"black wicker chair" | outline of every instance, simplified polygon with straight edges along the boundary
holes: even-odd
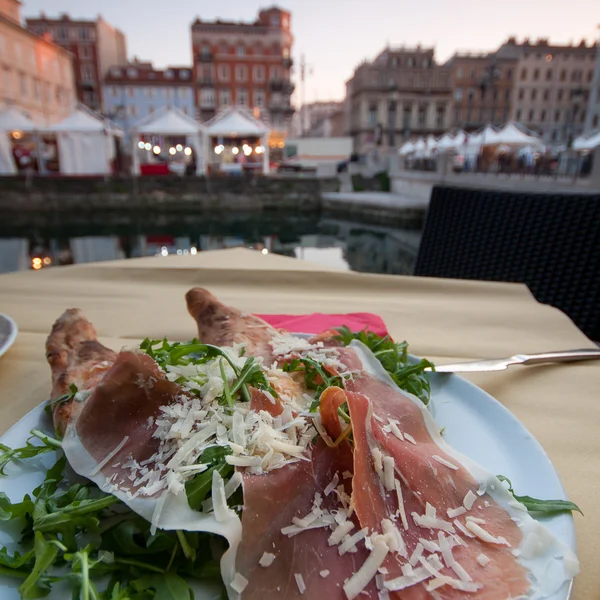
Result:
[[[433,190],[414,275],[425,276],[526,283],[537,300],[560,309],[592,340],[600,341],[600,195],[574,195],[518,193],[436,186]]]

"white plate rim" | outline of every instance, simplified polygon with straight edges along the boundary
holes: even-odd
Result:
[[[18,328],[17,324],[14,319],[4,313],[0,313],[0,319],[3,319],[7,321],[11,327],[11,330],[7,339],[4,344],[0,346],[0,357],[2,357],[10,348],[14,343],[17,337],[18,333]]]

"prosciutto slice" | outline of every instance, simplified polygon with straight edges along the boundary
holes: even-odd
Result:
[[[343,480],[343,473],[352,468],[352,455],[350,447],[330,448],[320,441],[313,449],[311,462],[302,461],[271,472],[267,475],[244,475],[244,508],[242,520],[243,536],[236,563],[237,569],[249,582],[243,594],[244,600],[263,600],[267,598],[314,598],[341,599],[345,598],[341,584],[355,573],[367,558],[368,553],[362,544],[356,551],[340,555],[337,546],[327,544],[332,531],[329,527],[309,528],[289,538],[280,531],[291,524],[294,518],[301,519],[310,514],[316,493],[322,497],[322,510],[333,512],[342,508],[335,489],[324,497],[323,492],[335,477],[347,494],[351,494],[350,479]],[[264,553],[275,555],[272,564],[266,568],[259,564]],[[377,598],[377,592],[372,582],[364,591],[364,598]],[[302,577],[306,590],[302,596],[295,578],[296,573]],[[352,534],[360,529],[356,522]]]

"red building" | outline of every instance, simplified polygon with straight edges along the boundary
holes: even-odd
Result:
[[[123,33],[99,17],[95,21],[89,20],[72,19],[66,13],[55,19],[47,18],[43,12],[39,18],[26,18],[26,25],[30,30],[39,35],[49,34],[55,43],[68,50],[75,56],[73,66],[78,100],[95,110],[102,110],[102,84],[107,71],[111,66],[127,64],[126,49],[126,39]]]
[[[293,37],[291,31],[291,14],[284,10],[274,7],[260,12],[257,20],[253,23],[196,20],[191,27],[196,101],[200,118],[205,121],[212,117],[220,110],[233,105],[252,108],[255,116],[270,124],[272,131],[272,143],[279,144],[278,137],[282,140],[289,128],[294,111],[290,101],[294,88],[291,79]]]

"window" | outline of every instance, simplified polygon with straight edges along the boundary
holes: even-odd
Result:
[[[593,119],[592,123],[592,127],[595,128],[597,128],[599,124],[599,116],[600,115],[596,114]]]
[[[172,69],[169,69],[164,72],[164,77],[167,79],[173,79],[174,77],[174,73]]]
[[[566,69],[563,69],[562,71],[561,69],[560,80],[562,82],[566,81],[567,73]]]
[[[556,110],[554,116],[554,120],[555,122],[559,122],[561,117],[561,112],[560,110]]]
[[[573,70],[571,76],[571,81],[573,82],[577,82],[581,80],[581,71],[577,70]]]
[[[542,110],[540,116],[540,121],[544,122],[546,119],[546,110]]]
[[[207,44],[203,44],[201,48],[201,56],[206,59],[210,58],[211,54],[210,46]]]
[[[535,69],[533,73],[533,77],[534,81],[536,81],[538,80],[540,75],[540,71],[539,69]]]
[[[228,90],[221,90],[219,93],[219,101],[220,105],[224,107],[229,106],[231,102],[230,97],[230,91]]]
[[[271,66],[269,72],[271,81],[276,80],[280,80],[281,78],[281,71],[279,66]]]
[[[544,101],[548,101],[550,98],[550,90],[548,89],[547,88],[544,92],[543,97]]]
[[[495,87],[493,90],[493,101],[497,101],[498,97],[498,91]]]
[[[200,93],[200,101],[201,107],[207,107],[211,108],[214,107],[215,101],[215,94],[213,88],[203,88]]]
[[[264,95],[264,91],[260,89],[256,89],[254,92],[254,106],[261,108],[264,106],[265,97]]]
[[[118,88],[116,86],[112,86],[111,89],[111,94],[113,97],[117,97],[118,95]]]
[[[260,56],[264,54],[264,50],[262,45],[260,42],[256,44],[253,50],[253,54],[256,56]]]
[[[3,72],[3,79],[4,85],[3,87],[6,91],[7,96],[10,96],[12,92],[12,75],[10,70],[8,67],[4,67]]]
[[[246,55],[246,49],[244,45],[240,43],[239,43],[236,48],[236,55],[242,57]]]
[[[458,124],[460,122],[461,112],[460,108],[455,108],[454,120],[455,124]]]
[[[26,97],[27,95],[27,78],[25,74],[21,73],[20,73],[19,77],[20,81],[20,90],[21,96]]]
[[[135,105],[131,105],[128,107],[130,116],[135,117],[137,113],[136,107]]]
[[[236,65],[235,68],[235,80],[238,82],[243,82],[247,81],[247,66],[245,65]]]
[[[80,29],[79,27],[79,39],[84,41],[92,39],[91,38],[89,28],[85,27],[81,27]]]
[[[41,84],[38,78],[34,79],[34,87],[33,85],[35,99],[38,100],[41,98]]]
[[[190,78],[191,73],[190,70],[186,69],[181,69],[179,72],[179,78],[182,80],[189,80]]]
[[[59,40],[67,40],[68,38],[68,31],[66,27],[62,26],[61,26],[59,27],[58,27],[56,32],[58,41]]]
[[[240,106],[247,106],[248,104],[248,93],[246,89],[245,88],[241,88],[239,89],[238,89],[236,94],[237,98],[237,104]]]
[[[229,81],[230,77],[230,69],[229,65],[219,65],[218,72],[219,80],[222,81]]]
[[[373,104],[369,106],[368,115],[368,126],[371,127],[375,127],[377,120],[377,105]]]
[[[460,102],[462,99],[462,90],[461,88],[457,88],[455,91],[455,100]]]
[[[506,89],[505,94],[505,100],[508,101],[510,100],[511,96],[511,91],[510,89]]]
[[[546,73],[546,81],[551,81],[553,76],[553,73],[552,69],[548,69]]]
[[[521,80],[523,81],[527,79],[527,69],[523,68],[521,72]]]
[[[95,77],[95,73],[94,68],[92,64],[81,64],[81,78],[83,82],[93,82]]]
[[[146,87],[144,91],[146,97],[150,98],[154,96],[154,89],[151,87]]]
[[[563,97],[563,91],[561,88],[557,93],[557,99],[558,101],[562,101]]]
[[[520,89],[519,92],[519,97],[518,95],[519,100],[523,100],[525,95],[525,91],[524,89]]]
[[[468,93],[468,99],[469,103],[472,103],[474,101],[475,95],[475,89],[473,88],[469,88]]]
[[[18,66],[21,63],[22,59],[22,48],[20,43],[19,42],[15,42],[14,47],[15,62]]]
[[[229,54],[229,47],[227,43],[222,41],[219,47],[222,54]]]
[[[535,114],[535,112],[534,110],[530,110],[529,113],[529,122],[533,122]]]
[[[472,68],[470,72],[470,78],[473,82],[474,81],[477,79],[477,73],[476,69]]]
[[[445,114],[446,109],[444,105],[438,105],[436,111],[436,127],[440,128],[444,128]]]
[[[409,128],[411,124],[412,106],[410,103],[406,103],[403,107],[403,126],[404,130]]]
[[[593,70],[590,69],[587,74],[587,82],[591,83],[593,79]]]
[[[129,97],[133,97],[134,95],[134,88],[130,86],[128,87],[127,88],[127,94]]]
[[[506,74],[506,79],[508,80],[512,80],[513,76],[513,72],[512,69],[507,69]]]
[[[256,82],[264,82],[265,80],[265,67],[262,65],[255,65],[253,68],[253,81]]]
[[[413,68],[415,64],[414,58],[413,57],[409,57],[407,60],[407,65],[409,68]]]
[[[89,45],[83,45],[79,47],[79,57],[82,59],[91,59],[93,58],[92,47]]]
[[[536,89],[532,89],[531,92],[531,100],[534,101],[536,100],[537,96],[537,91]]]
[[[457,71],[457,77],[458,79],[462,79],[464,76],[464,69],[462,68],[458,68]]]
[[[426,122],[427,109],[427,105],[422,103],[419,107],[418,112],[418,124],[421,126],[425,126]]]

